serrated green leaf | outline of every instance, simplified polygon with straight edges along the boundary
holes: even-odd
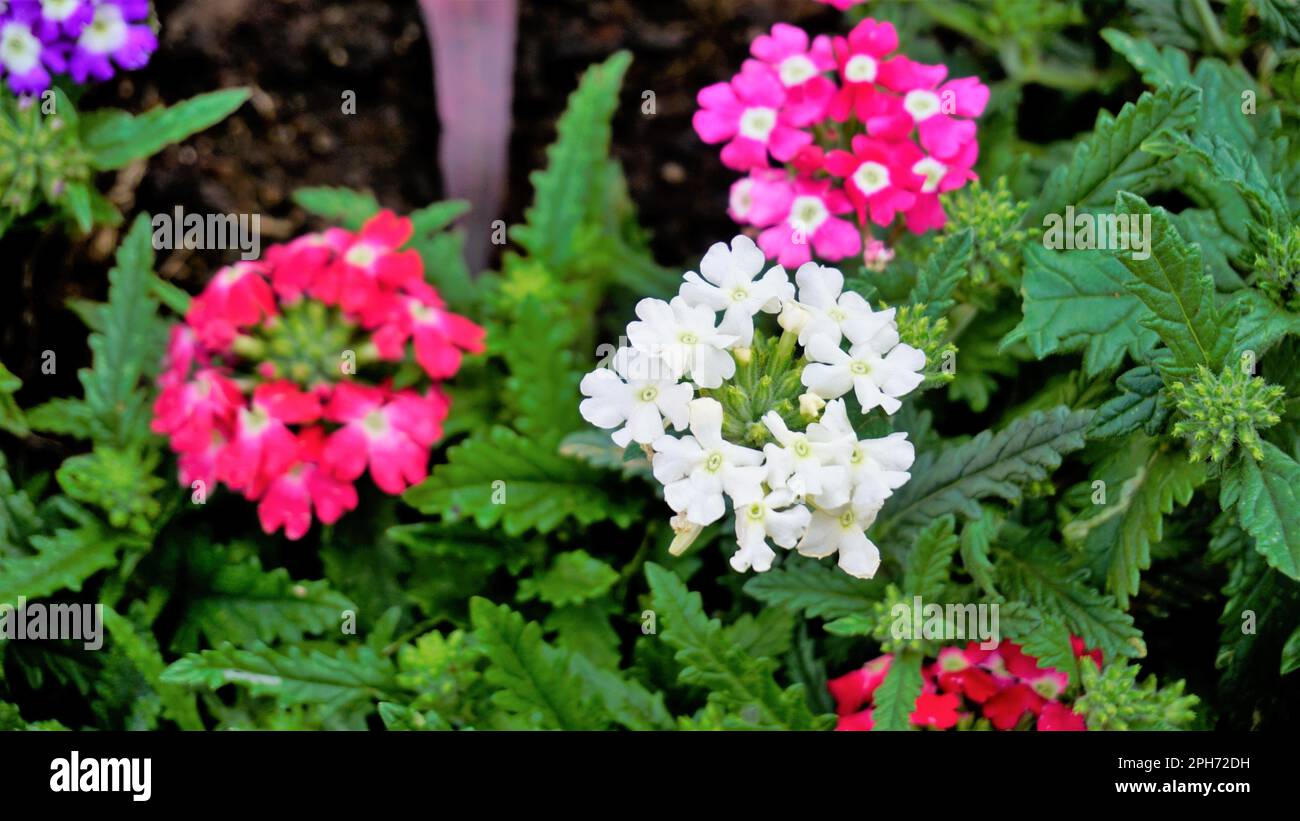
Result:
[[[470,516],[482,529],[500,524],[508,535],[517,535],[534,528],[546,534],[570,517],[583,526],[609,518],[622,528],[632,524],[640,508],[639,501],[619,499],[603,490],[604,473],[559,455],[557,440],[550,438],[540,440],[524,437],[504,427],[493,427],[448,450],[447,463],[437,467],[426,481],[406,491],[403,500],[427,514],[439,514],[451,522]]]
[[[608,564],[580,549],[558,554],[548,569],[532,578],[522,580],[519,585],[518,600],[527,601],[536,598],[555,607],[578,604],[603,597],[618,579],[618,573]]]
[[[26,418],[12,396],[22,387],[22,381],[11,372],[0,361],[0,429],[19,437],[26,436],[29,430]]]
[[[596,695],[612,719],[625,728],[636,731],[669,730],[674,729],[675,725],[672,717],[664,705],[664,694],[660,692],[651,693],[636,680],[613,671],[599,668],[581,654],[575,654],[570,661],[570,672],[584,682],[588,690]]]
[[[131,621],[105,606],[102,611],[103,623],[112,638],[114,648],[123,653],[158,696],[164,711],[182,730],[203,730],[203,724],[199,716],[193,694],[174,684],[165,683],[160,680],[165,664],[152,633],[138,630]]]
[[[1117,381],[1121,394],[1109,400],[1099,407],[1088,432],[1089,437],[1097,439],[1118,438],[1132,434],[1140,428],[1153,436],[1158,433],[1169,413],[1169,406],[1161,400],[1163,381],[1154,367],[1142,365],[1125,372]]]
[[[610,139],[610,121],[617,104],[623,77],[631,61],[630,52],[617,52],[604,62],[587,70],[557,124],[558,139],[547,151],[547,168],[530,175],[535,191],[533,204],[526,213],[526,224],[514,227],[511,233],[514,240],[553,269],[562,270],[572,261],[576,246],[575,237],[586,216],[593,188],[607,161]]]
[[[101,570],[115,565],[122,542],[119,538],[91,519],[87,524],[75,529],[60,529],[49,535],[32,536],[31,543],[36,551],[34,555],[0,561],[0,602],[14,603],[20,595],[30,599],[41,598],[64,589],[79,591],[86,580]]]
[[[1292,579],[1300,580],[1300,464],[1270,442],[1261,441],[1264,457],[1260,463],[1246,456],[1224,474],[1219,499],[1223,508],[1235,507],[1243,529],[1255,539],[1255,547],[1271,566]]]
[[[1091,419],[1092,411],[1071,411],[1063,406],[1050,411],[1038,412],[1016,419],[999,432],[985,431],[963,445],[921,454],[913,465],[911,481],[896,492],[886,503],[877,530],[912,532],[944,514],[958,513],[972,520],[980,516],[979,499],[995,497],[1014,502],[1021,497],[1021,486],[1029,482],[1041,481],[1060,465],[1062,455],[1084,447],[1084,432]]]
[[[1151,441],[1135,440],[1096,467],[1092,479],[1104,482],[1107,493],[1104,504],[1096,507],[1088,517],[1074,520],[1062,530],[1068,541],[1081,543],[1094,564],[1104,571],[1107,591],[1114,594],[1121,608],[1127,609],[1130,596],[1138,594],[1140,572],[1150,568],[1151,546],[1162,541],[1164,516],[1172,513],[1175,505],[1187,506],[1195,489],[1206,481],[1205,464],[1189,462],[1183,453],[1156,446]]]
[[[578,386],[582,377],[572,348],[576,338],[576,326],[564,305],[555,303],[547,304],[529,297],[513,310],[513,318],[493,342],[493,346],[503,354],[510,372],[505,382],[507,401],[515,413],[515,426],[525,435],[567,434],[584,426],[573,397],[580,396]]]
[[[1204,365],[1217,373],[1221,369],[1232,345],[1232,336],[1223,325],[1216,304],[1213,280],[1204,273],[1199,248],[1183,241],[1171,223],[1168,213],[1161,208],[1152,209],[1139,197],[1122,192],[1116,199],[1116,212],[1140,216],[1143,222],[1150,216],[1150,255],[1144,260],[1130,253],[1122,253],[1117,257],[1133,276],[1127,283],[1128,290],[1140,299],[1150,313],[1141,320],[1143,325],[1156,333],[1173,354],[1172,362],[1160,361],[1157,366],[1167,375],[1183,378],[1194,374],[1198,365]]]
[[[882,586],[851,577],[834,567],[822,564],[814,560],[791,555],[778,566],[747,581],[744,586],[745,593],[770,606],[781,608],[795,615],[801,614],[806,618],[832,618],[867,612],[882,595]]]
[[[706,617],[700,595],[689,591],[676,574],[652,563],[646,563],[646,571],[661,639],[676,649],[676,660],[682,665],[680,680],[704,687],[710,692],[710,698],[738,718],[743,725],[758,728],[810,729],[817,724],[805,701],[802,686],[782,690],[772,677],[773,663],[747,656],[736,646],[726,642],[720,621]]]
[[[917,535],[907,557],[902,589],[909,594],[927,599],[939,598],[949,579],[951,564],[959,543],[955,533],[955,518],[949,514],[935,519],[921,530]]]
[[[508,713],[526,722],[530,728],[582,730],[599,729],[604,725],[603,718],[568,674],[568,657],[543,642],[540,626],[525,619],[505,605],[498,606],[480,597],[474,597],[469,606],[476,637],[492,664],[486,672],[486,680],[497,689],[492,701]]]
[[[885,677],[874,694],[872,714],[872,730],[885,731],[903,731],[912,729],[910,717],[915,708],[917,697],[922,693],[921,655],[911,651],[903,651],[895,656]]]
[[[1200,111],[1201,90],[1191,85],[1177,85],[1142,94],[1136,103],[1126,103],[1117,116],[1101,111],[1093,131],[1080,142],[1069,162],[1053,171],[1044,185],[1043,192],[1028,214],[1028,226],[1042,225],[1044,215],[1064,213],[1067,206],[1108,208],[1120,190],[1143,194],[1158,188],[1167,178],[1169,160],[1142,150],[1142,143],[1161,132],[1186,130],[1195,124]]]
[[[970,228],[946,237],[926,260],[917,273],[917,281],[910,301],[914,304],[926,304],[926,316],[937,317],[944,315],[954,302],[951,296],[957,286],[966,275],[974,245],[973,234]]]
[[[1118,368],[1126,354],[1138,361],[1146,361],[1157,342],[1156,334],[1138,324],[1137,320],[1146,313],[1141,300],[1125,291],[1124,283],[1129,279],[1122,264],[1111,255],[1098,251],[1052,251],[1035,243],[1024,247],[1024,271],[1022,283],[1024,319],[1003,344],[1004,349],[1012,342],[1023,339],[1038,359],[1056,353],[1083,351],[1084,374],[1092,377]]]

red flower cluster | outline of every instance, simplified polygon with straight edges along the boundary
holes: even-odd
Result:
[[[192,302],[184,323],[172,328],[152,424],[179,455],[180,482],[191,487],[213,488],[220,482],[258,504],[259,519],[267,534],[283,527],[286,537],[297,540],[309,530],[313,516],[330,525],[359,503],[354,483],[367,468],[377,487],[393,495],[426,477],[431,446],[440,438],[450,402],[435,382],[455,375],[464,353],[484,350],[484,330],[469,320],[448,311],[435,289],[424,281],[422,260],[414,249],[403,249],[413,232],[410,220],[382,211],[355,233],[337,228],[269,248],[261,261],[238,263],[221,270]],[[423,390],[393,387],[393,378],[408,358],[407,342],[413,339],[414,356],[403,382],[420,381],[420,370],[434,383]]]
[[[1014,729],[1026,714],[1033,714],[1038,731],[1085,731],[1084,718],[1060,701],[1069,681],[1067,675],[1053,668],[1040,667],[1037,660],[1012,642],[1001,642],[995,649],[983,650],[973,641],[964,648],[950,647],[941,650],[935,662],[923,668],[923,687],[910,717],[912,725],[937,729],[951,729],[968,713],[966,701],[998,730]],[[874,693],[887,675],[893,656],[888,654],[876,658],[858,670],[829,681],[827,686],[835,700],[840,718],[836,730],[869,730],[873,728],[872,707]],[[1100,650],[1087,651],[1080,637],[1071,637],[1076,658],[1088,657],[1100,668],[1103,659]]]
[[[732,186],[729,213],[738,222],[762,229],[757,241],[767,256],[786,266],[800,266],[815,254],[833,262],[859,253],[872,224],[886,228],[901,214],[908,229],[916,233],[944,227],[946,218],[938,196],[975,178],[972,168],[978,156],[975,121],[987,105],[990,90],[975,77],[947,80],[947,66],[922,64],[897,53],[898,34],[891,24],[867,18],[844,37],[810,36],[798,27],[780,23],[751,43],[751,57],[731,81],[702,88],[692,124],[705,143],[724,143],[720,156],[726,166],[749,174]],[[780,170],[769,169],[769,157],[786,167]],[[856,225],[841,216],[853,212]]]

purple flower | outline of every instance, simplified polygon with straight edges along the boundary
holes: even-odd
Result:
[[[48,88],[52,79],[46,65],[47,59],[57,59],[57,53],[51,51],[47,57],[47,47],[36,35],[29,24],[12,19],[0,25],[0,66],[6,74],[9,87],[17,94],[37,94]]]
[[[148,16],[148,0],[103,0],[94,8],[93,17],[77,38],[69,64],[69,72],[76,82],[83,83],[90,77],[103,81],[111,78],[114,74],[113,65],[128,70],[142,68],[158,45],[156,36],[148,25],[137,23]]]
[[[92,19],[94,12],[94,4],[89,0],[27,0],[27,5],[36,5],[34,30],[46,43],[52,43],[59,39],[74,40]]]

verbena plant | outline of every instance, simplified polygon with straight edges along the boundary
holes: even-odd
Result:
[[[954,31],[970,42],[947,61],[996,80],[980,120],[978,182],[939,196],[943,224],[904,232],[905,216],[861,221],[893,256],[862,246],[832,263],[909,347],[925,355],[914,392],[894,411],[862,420],[861,438],[905,434],[916,456],[863,527],[879,558],[839,569],[810,550],[780,550],[766,571],[742,575],[727,565],[741,500],[703,526],[663,491],[662,447],[617,444],[582,418],[583,374],[616,361],[639,301],[674,298],[693,259],[669,270],[654,260],[609,144],[629,55],[621,52],[587,71],[568,103],[523,224],[514,226],[498,272],[469,276],[451,202],[410,214],[410,248],[446,308],[486,327],[486,351],[468,357],[444,387],[450,407],[428,477],[395,497],[359,480],[353,511],[282,540],[238,493],[212,492],[199,505],[152,422],[171,310],[194,319],[192,303],[156,280],[144,217],[123,239],[106,303],[73,305],[89,327],[93,365],[80,374],[84,395],[22,410],[11,400],[19,379],[0,369],[0,424],[19,444],[31,430],[75,438],[90,447],[48,476],[18,447],[0,472],[0,602],[43,598],[102,601],[110,639],[99,653],[72,643],[3,643],[3,726],[418,729],[1019,728],[1160,729],[1264,726],[1286,718],[1288,677],[1300,663],[1300,429],[1296,425],[1300,252],[1292,47],[1300,24],[1285,3],[1231,3],[1221,18],[1202,2],[1110,4],[1100,41],[1078,44],[1076,3],[995,1],[970,16],[947,4],[871,4],[870,14],[894,21],[912,58],[936,62]],[[767,409],[797,434],[824,412],[788,374],[806,372],[793,311],[742,351],[722,338],[743,397],[696,374],[701,396],[716,389],[724,437],[752,448],[787,444]],[[1025,140],[1023,95],[1027,85],[1134,95],[1084,134],[1044,145]],[[902,636],[893,627],[917,600],[999,608],[1001,642],[981,649],[942,630]],[[367,193],[313,188],[297,200],[328,223],[357,232],[382,209]],[[1122,248],[1092,248],[1072,224],[1068,247],[1050,229],[1071,215],[1147,231]],[[413,355],[393,375],[398,390],[424,379]],[[768,256],[802,253],[773,237]],[[1208,606],[1221,623],[1187,622]],[[373,260],[338,252],[354,268]],[[375,331],[359,312],[355,334]],[[265,328],[263,315],[234,325]]]

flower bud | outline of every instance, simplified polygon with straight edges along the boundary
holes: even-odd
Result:
[[[737,347],[732,349],[732,354],[738,364],[747,365],[752,361],[752,349],[745,347]]]
[[[799,396],[799,404],[800,414],[805,420],[810,422],[819,419],[822,408],[826,405],[825,400],[815,394],[807,392]]]
[[[703,528],[688,521],[683,514],[675,514],[669,521],[675,533],[675,537],[669,547],[669,553],[674,556],[680,556],[687,550],[700,534]]]
[[[811,317],[808,311],[796,302],[792,300],[786,302],[778,318],[779,325],[785,330],[794,334],[801,333]]]

